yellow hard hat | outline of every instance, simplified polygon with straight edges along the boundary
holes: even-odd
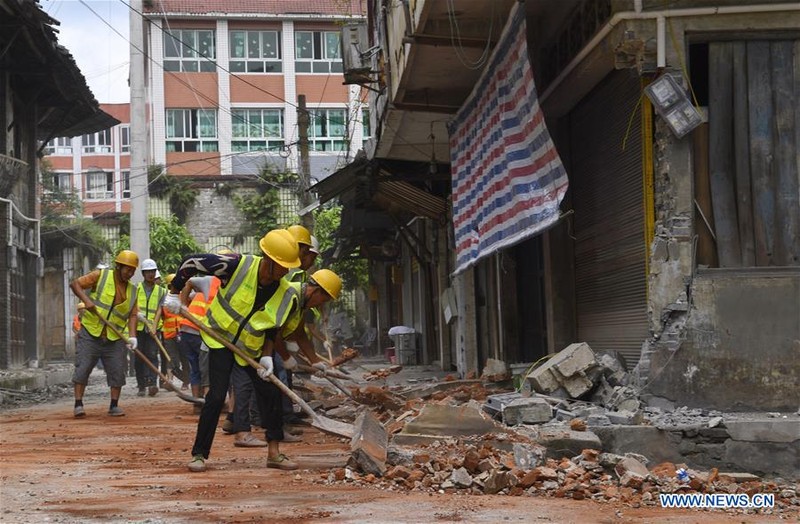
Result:
[[[170,273],[165,277],[165,281],[167,285],[170,285],[175,276],[175,273]]]
[[[330,295],[334,300],[338,299],[342,288],[342,281],[338,275],[329,269],[320,269],[311,275],[309,283],[312,285],[317,285]]]
[[[138,255],[134,252],[130,250],[122,250],[115,259],[115,262],[121,264],[136,268],[138,267],[139,261]]]
[[[299,248],[297,243],[293,236],[286,229],[276,229],[268,232],[259,242],[259,246],[264,254],[286,269],[299,267],[301,263],[299,259]]]
[[[236,253],[232,250],[227,248],[223,248],[216,251],[217,256],[218,255],[223,255],[234,254]]]
[[[82,310],[86,308],[85,303],[81,301],[77,304],[77,308],[78,310]]]
[[[311,235],[308,229],[301,225],[293,225],[286,228],[292,235],[299,244],[304,244],[312,247]]]

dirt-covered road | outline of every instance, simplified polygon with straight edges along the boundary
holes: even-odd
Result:
[[[87,417],[74,420],[71,399],[63,397],[0,411],[0,475],[2,479],[0,522],[17,523],[66,522],[204,523],[209,522],[607,522],[752,522],[797,520],[797,513],[767,516],[713,512],[665,510],[653,506],[637,508],[621,503],[601,503],[542,497],[429,493],[385,488],[356,480],[339,480],[349,453],[349,442],[306,429],[303,443],[285,444],[283,450],[302,466],[296,473],[265,468],[265,449],[233,447],[233,438],[219,429],[207,472],[191,474],[186,469],[197,420],[191,405],[162,390],[157,397],[134,397],[126,385],[121,403],[127,416],[107,417],[107,389],[99,387],[85,399]]]

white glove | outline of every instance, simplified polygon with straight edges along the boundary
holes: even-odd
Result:
[[[326,371],[330,367],[327,363],[323,361],[320,361],[313,364],[312,367],[322,372]]]
[[[289,352],[293,354],[295,354],[299,352],[299,346],[296,342],[290,341],[286,341],[285,344],[285,349]]]
[[[332,351],[332,345],[330,341],[327,340],[323,342],[323,345],[325,349],[328,353],[331,353]]]
[[[257,371],[258,376],[263,380],[269,380],[269,377],[273,374],[274,370],[273,358],[270,356],[264,356],[258,361],[261,366]]]
[[[181,302],[178,294],[170,293],[166,295],[164,300],[163,305],[169,312],[175,314],[179,314],[181,310]]]
[[[292,356],[289,357],[289,358],[284,361],[284,368],[288,370],[293,371],[297,368],[297,360]]]
[[[146,323],[147,320],[144,314],[140,312],[137,315],[138,320],[143,323]]]
[[[136,350],[138,346],[138,341],[136,337],[129,337],[127,341],[127,346],[129,350]]]

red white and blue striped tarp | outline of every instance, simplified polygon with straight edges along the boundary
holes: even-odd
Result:
[[[525,9],[517,2],[501,37],[483,74],[470,95],[449,126],[451,155],[453,214],[456,250],[456,274],[488,255],[540,233],[559,219],[559,206],[568,187],[567,175],[544,121],[535,87],[527,49]]]

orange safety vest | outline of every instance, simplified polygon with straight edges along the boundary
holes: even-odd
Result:
[[[209,297],[206,299],[203,293],[197,292],[194,296],[188,308],[191,314],[200,320],[206,315],[206,311],[216,295],[221,282],[219,278],[213,277],[209,293]],[[181,316],[180,324],[200,331],[195,324],[189,320]]]
[[[162,308],[162,315],[163,323],[161,331],[165,340],[174,339],[177,335],[179,330],[180,322],[183,317],[180,315],[169,312],[166,308]]]

